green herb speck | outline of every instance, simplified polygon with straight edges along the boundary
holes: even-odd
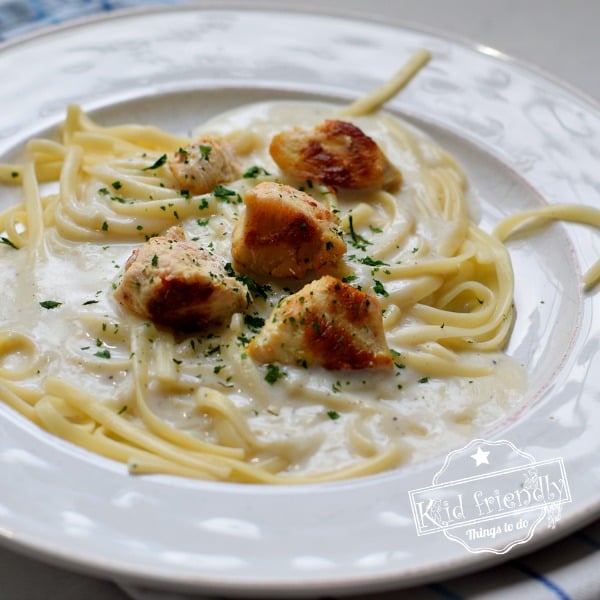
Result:
[[[247,171],[243,174],[243,178],[255,178],[259,176],[260,174],[269,175],[269,173],[263,168],[255,165],[246,170]]]
[[[18,250],[18,247],[9,239],[5,237],[0,237],[0,242],[16,250]]]
[[[41,307],[45,308],[46,309],[53,309],[58,307],[62,305],[62,303],[57,301],[51,300],[47,300],[39,303]]]
[[[386,296],[390,295],[389,294],[383,285],[379,280],[374,280],[374,291],[379,295]]]
[[[264,378],[268,383],[273,384],[282,378],[286,376],[285,372],[281,370],[279,366],[274,364],[267,364],[267,371]]]
[[[164,154],[158,158],[154,163],[149,166],[142,169],[142,171],[146,171],[150,170],[157,169],[165,164],[167,160],[167,156],[168,155]]]

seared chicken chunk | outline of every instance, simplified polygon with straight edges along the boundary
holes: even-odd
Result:
[[[320,204],[307,194],[292,187],[272,182],[262,182],[243,195],[246,209],[234,229],[232,239],[232,255],[238,269],[279,277],[303,278],[310,270],[324,273],[332,269],[347,249],[338,226],[339,220],[333,212]]]
[[[192,194],[201,194],[211,192],[218,184],[232,181],[238,178],[241,172],[233,149],[226,140],[215,136],[205,136],[184,148],[180,148],[168,161],[169,168],[181,188],[188,191]]]
[[[222,262],[213,255],[185,239],[184,231],[179,227],[172,227],[162,236],[152,238],[141,247],[133,251],[126,264],[124,276],[114,295],[118,302],[133,313],[157,323],[185,331],[198,330],[210,324],[221,324],[228,321],[233,314],[248,308],[249,292],[245,285],[228,275]]]
[[[283,299],[273,311],[264,327],[248,346],[248,353],[256,361],[262,363],[279,362],[285,364],[305,366],[318,365],[331,370],[388,369],[392,367],[392,358],[385,339],[381,310],[377,299],[332,276],[327,275],[306,285],[298,292]]]
[[[401,184],[401,175],[399,170],[391,164],[376,142],[354,124],[339,120],[327,120],[311,130],[296,128],[281,132],[272,139],[270,146],[270,154],[282,171],[298,178],[316,181],[329,185],[355,189],[367,189],[371,188],[393,190]]]

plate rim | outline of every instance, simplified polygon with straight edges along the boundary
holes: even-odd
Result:
[[[132,16],[166,12],[217,10],[235,10],[252,13],[262,9],[280,13],[296,13],[326,17],[345,18],[404,29],[431,35],[464,47],[479,54],[489,55],[507,64],[515,65],[541,77],[600,110],[600,99],[547,69],[532,62],[465,36],[439,28],[404,19],[396,16],[386,17],[375,15],[366,11],[346,9],[335,7],[320,7],[312,6],[308,9],[297,2],[281,5],[274,0],[253,0],[252,7],[242,0],[184,0],[179,4],[123,7],[72,18],[55,23],[41,25],[34,29],[0,41],[0,53],[10,47],[28,43],[37,39],[97,22],[115,20]]]

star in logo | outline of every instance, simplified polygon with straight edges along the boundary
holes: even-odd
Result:
[[[471,455],[475,462],[476,468],[482,464],[489,464],[488,457],[490,453],[489,451],[483,451],[479,445],[475,454]]]

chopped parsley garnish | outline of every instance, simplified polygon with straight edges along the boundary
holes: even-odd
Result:
[[[167,159],[167,156],[168,155],[164,154],[158,158],[154,163],[149,166],[142,169],[142,171],[146,171],[160,168],[162,166],[166,163]]]
[[[60,302],[52,300],[47,300],[39,303],[42,308],[49,309],[53,309],[58,307],[62,305],[62,302]]]
[[[230,262],[225,264],[225,268],[228,275],[235,278],[246,285],[250,292],[255,297],[260,297],[266,300],[268,299],[268,294],[272,289],[269,284],[260,284],[246,274],[238,275],[233,268]]]
[[[267,371],[264,378],[268,383],[273,384],[280,379],[286,376],[285,372],[281,370],[279,366],[274,364],[267,364]]]
[[[98,303],[98,300],[90,300],[85,302],[81,305],[85,306],[94,304]]]
[[[0,242],[16,250],[18,250],[18,247],[9,239],[5,237],[0,237]]]
[[[348,218],[350,233],[352,244],[356,249],[366,250],[366,246],[372,244],[370,242],[360,235],[354,230],[353,221],[353,216],[350,214]]]
[[[120,189],[122,187],[122,183],[119,181],[115,181],[112,183],[112,187],[116,190]]]
[[[425,384],[423,383],[428,383],[429,379],[429,377],[423,377],[417,381],[419,382],[417,383]]]
[[[240,334],[242,335],[237,336],[238,344],[244,347],[248,345],[251,340],[244,334]]]
[[[215,346],[210,346],[205,352],[204,354],[206,357],[219,353],[221,349],[220,345],[213,345]]]
[[[155,254],[152,258],[151,263],[152,266],[154,267],[158,266],[158,255]]]
[[[257,330],[263,327],[265,323],[264,318],[256,316],[248,315],[244,315],[244,322],[250,329]]]
[[[95,353],[94,356],[105,359],[109,359],[111,358],[111,354],[109,350],[108,349],[104,349]]]
[[[101,227],[102,231],[108,231],[108,225],[107,221],[104,221]]]
[[[374,291],[379,295],[386,296],[390,295],[389,294],[383,285],[380,280],[374,280]]]
[[[270,174],[263,168],[255,165],[246,170],[247,171],[243,174],[243,178],[255,178],[262,174],[263,174],[267,176]]]
[[[210,160],[209,156],[212,150],[212,146],[200,144],[199,147],[202,159],[208,161]]]
[[[402,357],[401,353],[391,348],[390,352],[392,356],[395,366],[399,369],[405,369],[406,365],[401,362],[400,363],[401,356]]]
[[[336,420],[340,418],[340,414],[337,411],[333,410],[328,410],[327,413],[328,417],[332,420]]]
[[[213,193],[214,196],[221,201],[230,202],[230,198],[234,197],[238,203],[241,202],[241,198],[237,192],[219,184],[214,188]]]
[[[367,256],[366,257],[359,259],[359,262],[368,266],[388,266],[388,264],[381,260],[372,259],[371,257]]]

